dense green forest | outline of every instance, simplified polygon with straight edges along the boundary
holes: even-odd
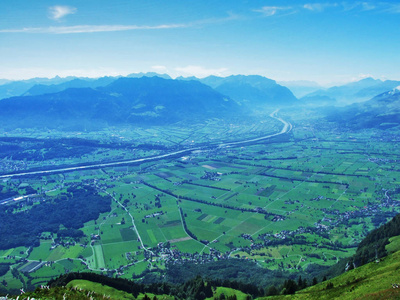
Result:
[[[389,245],[389,238],[400,235],[400,214],[398,214],[385,224],[371,231],[359,244],[355,254],[349,258],[344,258],[324,272],[322,273],[329,278],[332,278],[341,274],[347,271],[361,266],[373,261],[377,261],[387,255],[386,245]]]
[[[35,205],[31,203],[27,210],[19,212],[15,212],[13,207],[7,206],[0,207],[0,249],[7,249],[20,246],[38,246],[40,234],[44,232],[56,233],[60,236],[65,237],[79,238],[84,234],[78,229],[83,227],[84,223],[94,219],[97,219],[100,213],[110,211],[111,198],[99,195],[94,188],[85,186],[80,188],[73,187],[69,187],[65,193],[52,200],[47,200],[39,205]],[[66,228],[60,229],[60,224]]]
[[[354,254],[353,262],[358,266],[363,265],[376,259],[382,258],[388,254],[385,247],[389,242],[389,238],[395,236],[400,235],[400,214],[397,214],[392,220],[380,227],[374,230],[370,233],[363,239],[359,245],[355,255]]]

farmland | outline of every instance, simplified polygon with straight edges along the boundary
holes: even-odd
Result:
[[[56,232],[41,232],[35,244],[0,250],[0,263],[10,267],[0,278],[0,286],[14,289],[42,284],[47,280],[65,272],[87,270],[127,278],[139,278],[145,270],[163,272],[169,265],[187,262],[203,263],[226,259],[252,260],[262,267],[296,273],[308,272],[320,266],[329,266],[354,253],[358,244],[369,231],[383,223],[400,211],[398,185],[400,181],[398,132],[369,129],[354,132],[340,129],[320,119],[283,110],[279,115],[295,127],[287,133],[246,144],[215,146],[221,143],[229,143],[277,133],[282,129],[282,123],[263,114],[246,121],[238,120],[228,123],[215,118],[206,124],[197,124],[185,127],[177,126],[79,134],[79,138],[101,142],[103,148],[87,147],[79,158],[72,155],[74,147],[68,145],[68,155],[39,160],[29,157],[34,151],[51,152],[51,144],[47,150],[21,150],[21,160],[8,156],[0,160],[2,174],[77,165],[83,160],[94,164],[160,155],[191,148],[198,149],[187,153],[144,162],[55,173],[3,178],[0,184],[2,201],[8,212],[14,214],[31,210],[55,199],[63,200],[70,189],[91,188],[110,201],[110,211],[98,211],[98,217],[84,223],[79,229],[84,233],[81,237],[61,236]],[[0,140],[4,144],[11,144],[10,135],[17,140],[28,135],[27,148],[37,144],[45,137],[28,129],[8,133],[8,137]],[[50,132],[50,138],[56,139],[76,137],[78,133]],[[74,206],[74,215],[80,206]],[[61,232],[65,224],[59,224]]]

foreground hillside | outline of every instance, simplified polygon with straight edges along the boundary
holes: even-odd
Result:
[[[249,299],[253,298],[262,299],[351,299],[398,299],[400,295],[400,279],[398,271],[400,267],[400,236],[391,236],[386,245],[385,250],[389,255],[381,258],[328,280],[317,283],[317,279],[313,279],[313,286],[306,288],[307,283],[300,278],[296,281],[288,279],[281,287],[271,286],[263,291],[254,286],[238,282],[204,279],[198,276],[181,284],[161,283],[144,284],[124,279],[112,278],[91,273],[72,273],[61,276],[49,282],[47,286],[43,286],[23,296],[41,299],[98,299],[200,299]],[[393,233],[400,215],[391,221],[368,235],[361,244],[371,247],[376,243],[376,236],[382,236],[383,232],[386,239]],[[271,296],[258,298],[262,294]]]
[[[400,296],[400,279],[398,271],[400,267],[400,250],[376,262],[373,262],[356,269],[347,272],[337,277],[300,291],[293,295],[282,295],[258,298],[256,299],[348,299],[398,299]],[[161,293],[157,295],[152,293],[138,293],[135,297],[131,294],[103,284],[84,280],[72,280],[65,287],[39,288],[33,292],[25,294],[25,297],[32,297],[38,299],[62,299],[66,296],[69,299],[172,299],[178,295],[171,296]],[[217,287],[212,287],[212,297],[207,297],[207,299],[250,299],[250,295],[244,293],[240,291],[229,288]],[[203,295],[198,294],[194,299],[204,299],[205,294]],[[162,291],[161,283],[158,290]],[[191,289],[195,285],[190,285]],[[189,294],[185,296],[193,296]]]
[[[298,292],[294,295],[279,296],[263,298],[264,299],[342,299],[400,299],[400,278],[399,274],[400,264],[400,251],[398,251],[382,259],[378,262],[372,262],[356,269],[351,270],[339,276],[306,289]]]

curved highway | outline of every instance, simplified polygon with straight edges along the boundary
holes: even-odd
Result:
[[[274,112],[270,114],[270,118],[271,117],[278,120],[284,124],[284,126],[280,132],[278,133],[273,134],[257,138],[237,142],[225,143],[219,145],[219,147],[232,146],[248,143],[255,142],[266,139],[283,134],[291,131],[293,127],[290,123],[275,115],[278,113],[279,109],[278,109],[274,111]]]
[[[107,167],[130,164],[134,163],[151,161],[173,156],[180,154],[189,153],[196,150],[204,150],[204,148],[193,148],[176,151],[170,153],[159,155],[152,157],[147,157],[133,160],[105,163],[72,167],[52,169],[53,170],[33,171],[29,171],[21,173],[15,173],[3,175],[0,175],[0,179],[5,178],[21,176],[32,175],[47,174],[72,171],[88,169]],[[281,131],[277,133],[252,139],[236,142],[226,143],[222,143],[216,146],[220,148],[231,146],[234,146],[259,141],[290,132],[293,128],[292,124],[288,122],[277,116],[279,108],[270,114],[270,118],[271,117],[279,121],[284,124],[284,125]]]

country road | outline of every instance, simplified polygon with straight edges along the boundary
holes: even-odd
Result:
[[[120,161],[80,166],[63,168],[57,168],[49,170],[37,171],[29,171],[21,173],[15,173],[0,175],[0,179],[8,178],[13,177],[19,177],[29,175],[42,175],[55,173],[62,172],[66,172],[79,170],[92,169],[115,166],[146,162],[150,161],[157,160],[178,155],[183,155],[187,153],[198,150],[205,150],[205,147],[198,147],[196,148],[192,148],[180,150],[165,154],[137,159],[125,161]],[[277,133],[252,139],[242,141],[227,143],[223,143],[211,146],[213,148],[215,147],[220,148],[233,146],[240,145],[248,143],[256,142],[287,133],[291,131],[293,127],[291,123],[288,122],[277,116],[279,108],[270,114],[270,117],[275,119],[279,121],[284,125],[281,131]]]

